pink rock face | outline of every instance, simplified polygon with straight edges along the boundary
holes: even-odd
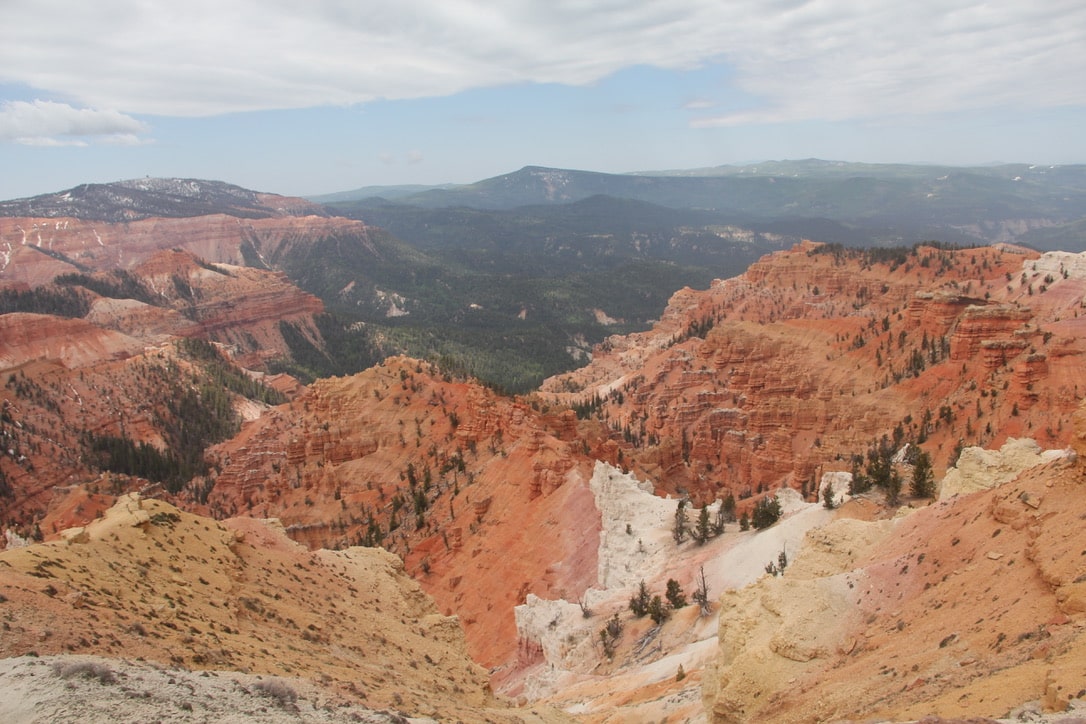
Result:
[[[702,501],[786,485],[811,491],[822,472],[849,469],[851,455],[864,453],[879,437],[899,431],[904,441],[921,439],[938,466],[945,465],[959,442],[998,447],[1007,437],[1032,436],[1044,447],[1064,447],[1071,441],[1071,426],[1065,422],[1086,389],[1082,357],[1086,349],[1086,321],[1067,300],[1086,291],[1086,281],[1073,275],[1042,275],[1048,258],[1010,247],[950,251],[924,248],[890,261],[853,251],[823,252],[817,244],[806,244],[762,258],[740,277],[716,282],[705,291],[677,291],[654,329],[603,343],[585,368],[545,381],[543,391],[550,400],[573,403],[599,396],[603,414],[634,443],[626,463],[652,477],[661,490],[689,492]]]
[[[444,612],[460,615],[472,656],[489,667],[514,659],[517,641],[513,610],[530,592],[547,598],[576,597],[596,581],[599,517],[588,483],[594,460],[585,454],[576,432],[578,423],[567,414],[545,415],[520,402],[500,397],[474,383],[445,381],[426,363],[396,357],[353,377],[321,380],[311,385],[307,394],[247,425],[238,437],[217,447],[212,454],[222,463],[206,508],[215,515],[279,516],[291,537],[312,547],[338,547],[366,542],[371,530],[379,531],[381,545],[404,556],[407,570],[415,576]]]
[[[77,272],[79,268],[95,270],[132,269],[161,251],[175,249],[187,251],[211,263],[244,265],[242,246],[247,243],[255,252],[266,253],[344,231],[365,236],[367,227],[361,222],[341,218],[284,216],[260,219],[244,219],[220,214],[188,218],[152,218],[120,224],[73,219],[0,218],[0,285],[26,284],[32,286],[48,283],[58,274]]]

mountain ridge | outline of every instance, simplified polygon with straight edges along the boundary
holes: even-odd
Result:
[[[0,217],[74,218],[92,221],[122,222],[140,220],[153,217],[182,218],[219,214],[249,219],[260,219],[286,215],[327,215],[318,205],[300,199],[253,191],[224,182],[193,179],[150,177],[109,183],[84,184],[56,193],[0,202]]]

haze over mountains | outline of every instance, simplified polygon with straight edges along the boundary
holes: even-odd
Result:
[[[347,192],[324,204],[194,179],[143,179],[0,203],[0,520],[9,549],[0,553],[0,655],[14,658],[1,671],[0,714],[33,720],[34,703],[69,710],[54,684],[76,677],[85,712],[118,704],[117,690],[141,692],[162,667],[219,671],[243,715],[384,721],[401,715],[470,721],[820,721],[946,717],[1050,717],[1086,706],[1086,560],[1081,554],[1086,324],[1086,166],[950,168],[800,162],[623,176],[533,167],[463,187]],[[226,692],[185,679],[130,698],[155,702],[132,716],[197,716]],[[116,660],[138,651],[143,669]],[[33,655],[61,656],[43,670]]]
[[[1071,229],[1030,236],[1033,229],[1062,227],[1080,220],[1086,185],[1086,167],[1009,164],[983,167],[859,164],[811,159],[650,174],[619,175],[532,167],[469,185],[395,193],[395,203],[429,208],[466,207],[501,211],[524,206],[566,204],[602,195],[677,209],[702,211],[719,223],[730,223],[811,228],[821,241],[870,244],[911,243],[931,239],[955,243],[990,243],[994,241],[1041,242],[1046,249],[1082,250],[1082,236]],[[315,199],[343,206],[352,200],[363,202],[359,208],[376,205],[366,197],[380,197],[382,189],[362,189]]]

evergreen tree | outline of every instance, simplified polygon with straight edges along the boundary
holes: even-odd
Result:
[[[642,579],[640,584],[638,593],[629,601],[629,608],[639,619],[648,613],[651,600],[650,595],[644,580]]]
[[[701,508],[699,514],[694,536],[697,543],[702,546],[709,538],[711,530],[709,511],[707,504]]]
[[[903,482],[901,475],[895,469],[891,468],[889,475],[889,479],[885,487],[886,493],[886,498],[888,505],[893,506],[899,505]]]
[[[935,494],[935,484],[930,456],[926,451],[921,451],[918,456],[914,464],[910,492],[914,497],[923,498],[933,498]]]
[[[658,625],[668,618],[670,614],[670,610],[664,603],[661,597],[657,594],[652,597],[648,607],[648,612],[654,623]]]
[[[775,496],[766,496],[759,500],[755,505],[751,521],[755,528],[759,530],[769,527],[779,520],[782,513],[779,501]]]
[[[704,572],[704,568],[700,566],[696,589],[692,597],[694,601],[699,607],[701,616],[707,616],[711,614],[712,608],[709,596],[709,591]]]
[[[680,585],[675,579],[668,579],[666,586],[666,591],[665,596],[671,608],[678,609],[687,605],[687,601]]]
[[[676,543],[680,544],[684,541],[687,530],[688,519],[685,507],[686,503],[686,499],[680,499],[675,513],[673,529],[673,537]]]
[[[832,510],[836,508],[835,493],[832,483],[827,481],[826,487],[824,488],[822,497],[823,499],[823,504],[826,509]]]
[[[713,534],[718,536],[724,533],[726,522],[735,522],[735,498],[730,492],[718,505],[716,516],[716,520],[713,526]]]
[[[871,487],[871,480],[860,470],[860,465],[862,456],[854,456],[851,474],[851,478],[848,491],[850,495],[857,495],[868,491]]]

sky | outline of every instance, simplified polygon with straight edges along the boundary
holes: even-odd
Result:
[[[964,165],[1013,162],[1053,164],[1086,163],[1086,2],[1064,0],[455,0],[0,0],[0,199],[19,198],[90,183],[151,176],[213,179],[287,195],[317,195],[372,185],[468,183],[533,165],[622,173],[799,158]]]

